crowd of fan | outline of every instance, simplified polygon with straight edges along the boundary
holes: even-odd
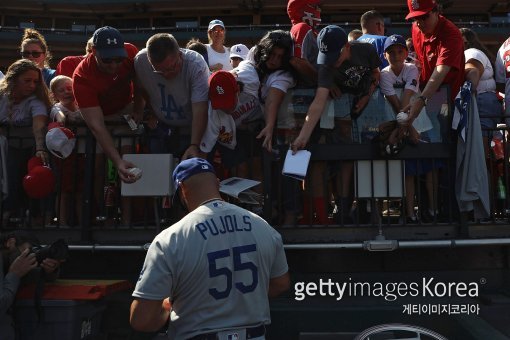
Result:
[[[496,125],[504,122],[504,102],[497,91],[507,92],[505,108],[510,111],[509,39],[503,44],[497,56],[493,56],[470,29],[459,29],[443,15],[434,0],[409,0],[410,38],[397,35],[385,36],[384,17],[374,9],[361,16],[361,30],[346,31],[332,24],[321,29],[319,0],[289,0],[287,10],[292,26],[291,31],[275,30],[269,32],[252,48],[239,43],[226,48],[226,27],[220,19],[212,20],[208,27],[208,44],[192,38],[183,49],[171,33],[158,33],[149,38],[142,50],[126,41],[118,30],[107,26],[97,29],[87,43],[85,55],[65,57],[54,70],[49,68],[50,51],[43,36],[34,29],[26,29],[20,46],[22,58],[10,65],[0,84],[0,120],[4,137],[9,132],[9,141],[2,141],[3,163],[8,180],[1,192],[8,193],[2,204],[4,222],[23,215],[26,200],[20,187],[27,162],[34,155],[61,173],[59,205],[47,200],[38,208],[43,211],[56,211],[59,225],[71,224],[69,215],[81,217],[80,200],[75,197],[76,207],[69,205],[70,196],[81,193],[85,153],[84,142],[78,142],[72,155],[64,161],[50,156],[45,141],[48,123],[53,122],[72,128],[77,136],[84,136],[89,129],[97,141],[95,178],[105,178],[106,159],[114,166],[120,180],[129,183],[136,181],[131,169],[137,166],[123,159],[121,154],[139,152],[132,140],[138,135],[126,123],[125,116],[144,126],[151,138],[146,151],[150,153],[171,153],[177,158],[203,157],[215,160],[231,175],[261,180],[261,152],[271,152],[275,145],[288,144],[294,152],[311,144],[344,144],[353,142],[353,122],[360,117],[376,91],[382,93],[401,134],[419,133],[419,143],[447,141],[436,132],[440,113],[425,108],[441,85],[450,85],[451,105],[464,82],[469,81],[477,100],[483,137],[484,158],[490,158],[493,139],[501,139]],[[291,179],[282,180],[286,193],[278,223],[288,225],[297,224],[306,205],[313,205],[313,214],[307,218],[313,225],[352,221],[353,192],[353,162],[343,162],[332,168],[336,175],[331,187],[333,197],[324,191],[329,185],[315,185],[310,189],[311,197],[302,202],[302,185]],[[408,223],[434,220],[440,212],[435,194],[442,163],[406,160],[406,191],[403,215]],[[288,104],[294,87],[316,88],[304,121],[288,115]],[[415,184],[418,176],[425,177],[427,199],[417,215]],[[312,183],[322,183],[325,162],[314,162],[309,170]],[[122,224],[132,224],[131,199],[123,198],[121,204]],[[96,181],[94,192],[97,201],[102,201],[104,181]],[[341,97],[344,104],[331,115],[327,113],[331,100],[338,104]],[[331,217],[331,201],[336,207],[336,222]],[[34,137],[20,143],[15,137]]]

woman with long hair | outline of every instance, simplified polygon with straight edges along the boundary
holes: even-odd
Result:
[[[50,81],[55,75],[55,70],[50,68],[49,61],[51,60],[52,56],[45,39],[44,36],[34,29],[27,28],[24,32],[21,42],[20,50],[22,58],[31,60],[36,63],[39,68],[42,72],[44,82],[49,88]]]
[[[275,30],[267,33],[250,52],[247,59],[252,61],[257,71],[261,85],[259,98],[264,108],[265,122],[265,126],[256,138],[263,139],[262,146],[270,152],[272,149],[272,139],[274,128],[276,124],[278,112],[287,92],[287,90],[295,85],[294,70],[291,66],[290,61],[292,54],[293,42],[289,31]]]
[[[9,192],[4,207],[7,212],[13,212],[18,208],[22,214],[22,195],[21,182],[27,171],[27,161],[35,154],[44,164],[48,164],[49,160],[48,153],[45,148],[45,136],[49,110],[51,105],[47,87],[43,84],[41,71],[35,63],[26,59],[20,59],[9,66],[6,75],[0,82],[0,135],[6,135],[8,130],[9,141],[8,145],[7,162],[8,186]]]

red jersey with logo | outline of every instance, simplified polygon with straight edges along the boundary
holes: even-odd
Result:
[[[464,69],[465,65],[463,40],[459,29],[450,21],[440,15],[435,31],[430,37],[426,37],[419,29],[415,22],[412,29],[413,44],[417,55],[417,58],[421,65],[420,84],[424,87],[430,78],[436,66],[441,65],[450,66],[451,68],[442,84],[449,84],[451,88],[451,97],[453,101],[464,81]]]
[[[133,100],[133,88],[132,81],[134,78],[134,64],[133,59],[139,50],[133,45],[125,42],[125,48],[128,55],[119,68],[118,73],[114,75],[101,72],[98,68],[94,54],[89,54],[78,66],[74,72],[73,77],[73,91],[78,105],[81,109],[100,106],[105,116],[114,114],[121,110]]]

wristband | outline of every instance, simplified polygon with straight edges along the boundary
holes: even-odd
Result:
[[[188,148],[194,146],[199,149],[199,145],[195,143],[191,143]]]

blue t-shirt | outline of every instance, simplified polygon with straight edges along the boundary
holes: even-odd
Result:
[[[384,57],[384,45],[386,38],[386,36],[373,35],[369,34],[365,34],[360,37],[356,40],[362,42],[371,43],[376,49],[382,64],[381,69],[389,65],[387,60]]]

